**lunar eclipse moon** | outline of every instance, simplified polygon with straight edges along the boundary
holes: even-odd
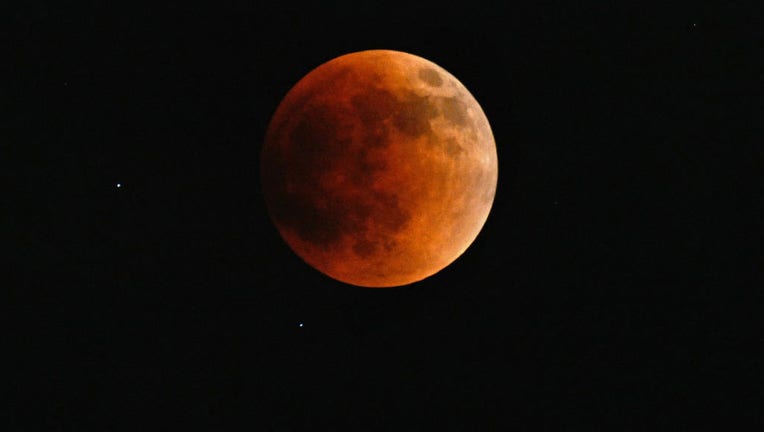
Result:
[[[261,178],[264,197],[271,219],[288,246],[309,265],[328,276],[345,283],[365,287],[394,287],[414,283],[437,273],[457,259],[472,244],[485,223],[494,200],[498,174],[496,147],[490,125],[481,107],[464,85],[442,67],[416,55],[390,50],[371,50],[347,54],[326,62],[307,74],[286,95],[270,120],[261,154]]]

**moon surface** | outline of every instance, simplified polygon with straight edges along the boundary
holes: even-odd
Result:
[[[478,102],[456,78],[435,63],[411,54],[388,50],[371,50],[347,54],[324,63],[303,77],[287,94],[270,120],[261,154],[261,180],[265,201],[272,221],[289,247],[310,266],[336,280],[363,287],[391,287],[411,284],[433,275],[455,261],[472,244],[486,221],[495,196],[498,172],[496,147],[490,125]]]

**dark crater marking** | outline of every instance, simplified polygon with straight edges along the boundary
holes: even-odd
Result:
[[[418,71],[418,77],[423,81],[429,85],[434,87],[438,87],[442,85],[443,81],[439,73],[435,70],[431,68],[423,68]]]

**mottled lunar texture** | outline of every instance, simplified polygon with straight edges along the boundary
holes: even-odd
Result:
[[[348,54],[329,61],[309,73],[288,92],[271,119],[262,152],[261,169],[263,192],[272,219],[287,244],[308,264],[338,281],[365,287],[389,287],[409,284],[433,275],[457,259],[475,239],[487,219],[495,194],[498,172],[496,148],[490,126],[479,104],[460,82],[440,66],[418,56],[389,50],[372,50]]]

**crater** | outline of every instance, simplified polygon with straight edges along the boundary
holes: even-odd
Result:
[[[429,85],[434,87],[438,87],[442,85],[443,81],[439,73],[435,70],[431,68],[423,68],[418,71],[418,75],[419,79],[423,81]]]
[[[431,133],[431,129],[430,120],[436,117],[439,114],[437,108],[427,96],[419,96],[411,92],[400,102],[400,106],[393,119],[394,125],[400,130],[409,136],[416,137]]]
[[[453,97],[449,98],[444,98],[441,109],[444,116],[451,123],[461,126],[465,126],[469,121],[466,105],[457,97]]]
[[[446,152],[449,156],[453,157],[457,157],[461,155],[465,150],[459,143],[456,139],[452,138],[448,138],[443,141],[443,145]]]

